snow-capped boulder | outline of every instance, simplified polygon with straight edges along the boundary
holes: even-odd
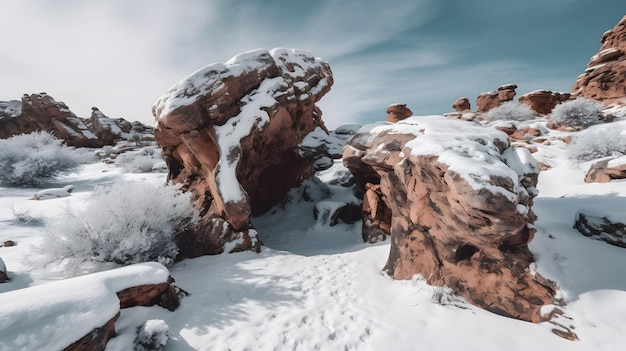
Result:
[[[553,110],[555,106],[571,98],[571,93],[555,92],[548,90],[536,90],[522,95],[518,99],[519,103],[527,105],[536,113],[542,115],[548,115]]]
[[[476,100],[477,112],[482,114],[487,112],[492,109],[499,106],[504,102],[513,100],[516,94],[517,85],[513,84],[506,84],[498,87],[497,91],[485,92],[479,95]]]
[[[528,268],[534,259],[527,245],[533,239],[535,215],[532,210],[533,199],[537,194],[536,186],[539,170],[537,163],[526,148],[510,148],[507,135],[494,129],[441,116],[423,117],[412,117],[394,124],[384,122],[365,126],[350,140],[343,153],[344,164],[354,173],[357,186],[364,196],[363,209],[366,213],[363,231],[365,240],[375,241],[377,236],[391,235],[391,250],[385,269],[394,279],[410,279],[416,274],[420,274],[433,284],[446,285],[469,301],[493,312],[533,322],[541,321],[540,309],[544,305],[552,304],[556,286]]]
[[[626,155],[612,159],[605,159],[592,164],[587,172],[584,180],[588,183],[606,183],[612,180],[626,179]]]
[[[469,99],[466,97],[459,97],[452,105],[452,107],[456,112],[461,113],[465,112],[470,110],[471,106]]]
[[[412,111],[408,108],[406,104],[395,103],[397,104],[392,104],[387,107],[386,112],[387,114],[386,121],[394,123],[405,119],[413,115]]]
[[[626,224],[622,222],[613,219],[605,215],[599,215],[591,213],[585,213],[589,211],[579,211],[576,215],[574,226],[580,233],[588,237],[608,243],[619,247],[626,248]]]
[[[299,185],[302,180],[313,174],[315,161],[301,156],[298,147],[306,136],[318,127],[324,130],[320,109],[315,105],[330,89],[333,83],[332,73],[328,64],[304,50],[278,48],[271,50],[256,50],[238,55],[226,62],[206,66],[176,84],[157,100],[152,109],[157,122],[155,136],[169,169],[169,178],[194,194],[196,203],[202,210],[203,216],[198,227],[181,240],[181,256],[192,256],[221,253],[228,242],[238,243],[228,251],[257,250],[261,244],[250,232],[250,215],[262,213],[281,200],[290,188]]]
[[[74,185],[69,185],[62,188],[55,188],[45,189],[40,191],[33,195],[32,200],[43,200],[55,198],[64,197],[70,196],[74,188]]]
[[[0,320],[0,350],[104,350],[107,341],[115,335],[115,320],[119,317],[120,309],[137,305],[127,302],[122,292],[135,288],[145,289],[149,286],[163,286],[167,289],[171,288],[169,271],[163,266],[154,262],[149,262],[120,268],[11,291],[3,293],[0,302],[0,309],[2,313]],[[155,302],[147,299],[140,298],[141,302]],[[166,290],[161,290],[160,294],[167,294]],[[152,305],[140,303],[143,307]]]
[[[601,40],[602,45],[598,53],[591,58],[587,68],[583,74],[578,77],[572,89],[572,94],[578,96],[603,102],[605,106],[616,105],[626,105],[626,16],[624,16],[618,24],[612,29],[604,33]]]

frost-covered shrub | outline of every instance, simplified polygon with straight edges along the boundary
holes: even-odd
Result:
[[[171,336],[169,327],[163,320],[153,319],[145,322],[137,328],[137,335],[135,336],[133,351],[160,351],[164,350],[167,342]]]
[[[119,155],[116,159],[115,163],[129,173],[144,173],[151,172],[155,164],[163,161],[161,157],[160,149],[150,147],[137,152],[129,152]]]
[[[86,152],[62,144],[62,140],[56,138],[48,132],[41,131],[28,134],[21,134],[5,139],[0,139],[0,183],[11,186],[35,187],[45,183],[53,181],[56,177],[74,172],[79,169],[80,165],[88,160],[88,156]]]
[[[522,121],[531,120],[536,117],[534,113],[531,108],[524,104],[520,104],[519,102],[512,101],[508,101],[503,103],[499,106],[490,110],[485,114],[484,118],[488,121],[503,120]]]
[[[611,156],[620,156],[626,154],[626,135],[624,135],[625,129],[618,124],[614,124],[609,127],[597,128],[591,128],[584,131],[580,132],[574,136],[568,148],[569,157],[579,161],[587,161],[599,158]]]
[[[69,268],[73,267],[77,269],[85,264],[100,265],[109,262],[125,265],[149,261],[157,261],[167,265],[176,257],[178,250],[175,240],[176,236],[197,222],[198,217],[190,202],[190,193],[181,193],[176,186],[157,186],[144,183],[125,182],[108,187],[96,188],[93,195],[83,210],[79,212],[69,210],[64,214],[52,220],[47,229],[41,249],[42,259],[34,262],[45,265],[54,262],[62,262]]]
[[[550,118],[554,124],[572,127],[585,127],[598,122],[598,117],[603,105],[599,102],[590,100],[585,98],[580,97],[574,100],[568,100],[558,105],[552,110]]]

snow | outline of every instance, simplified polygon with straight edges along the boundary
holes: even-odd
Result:
[[[119,312],[119,300],[116,293],[130,287],[147,284],[156,284],[166,282],[169,276],[168,269],[157,263],[144,263],[89,275],[49,283],[3,293],[0,302],[0,310],[2,314],[0,321],[0,350],[36,350],[41,349],[60,350],[77,341],[76,335],[86,335],[94,329],[103,326]]]
[[[0,101],[0,119],[5,118],[15,118],[22,114],[22,102],[18,100],[11,100],[9,101]]]
[[[62,188],[55,188],[45,189],[37,192],[32,198],[34,200],[43,200],[53,198],[65,197],[70,196],[72,191],[74,187],[73,185],[69,185]]]
[[[334,180],[346,175],[340,160],[298,189],[291,190],[287,201],[252,221],[263,245],[261,253],[243,252],[183,260],[170,268],[175,284],[189,293],[174,313],[159,307],[135,307],[122,310],[116,325],[116,335],[107,346],[108,351],[132,349],[138,327],[150,320],[162,320],[169,328],[171,336],[166,350],[388,350],[540,350],[622,350],[626,342],[626,283],[623,272],[626,261],[624,249],[585,237],[572,228],[576,212],[587,209],[617,218],[626,204],[626,188],[623,181],[590,185],[583,181],[589,163],[577,164],[567,158],[567,144],[551,139],[549,145],[534,144],[539,150],[531,156],[551,161],[552,169],[540,172],[537,197],[532,209],[538,216],[537,233],[529,246],[537,261],[531,269],[558,283],[567,305],[563,309],[567,317],[558,320],[565,325],[572,325],[580,340],[570,342],[551,333],[555,325],[548,323],[533,324],[499,316],[472,306],[450,295],[448,289],[429,286],[420,275],[405,281],[392,280],[381,271],[389,253],[389,241],[372,244],[362,243],[360,224],[327,225],[313,219],[314,206],[330,207],[356,199],[352,189],[333,184]],[[51,270],[34,268],[25,260],[31,253],[31,246],[40,242],[45,226],[17,222],[15,212],[27,213],[34,218],[45,218],[86,206],[95,186],[127,181],[165,182],[165,173],[143,174],[125,173],[117,165],[89,164],[78,173],[63,179],[59,186],[76,185],[72,196],[44,201],[29,201],[36,188],[0,188],[0,241],[14,240],[17,246],[0,248],[0,255],[8,267],[9,282],[0,285],[0,350],[20,349],[18,342],[26,343],[22,349],[63,349],[63,345],[80,338],[98,322],[107,321],[115,312],[116,298],[110,293],[123,285],[164,279],[166,271],[157,266],[106,271],[96,275],[69,279]],[[420,118],[417,125],[396,123],[394,131],[413,130],[418,137],[437,137],[436,129],[428,129],[429,118]],[[527,153],[503,157],[517,176],[528,170]],[[456,131],[470,132],[473,136],[479,131],[465,127]],[[390,128],[386,122],[370,128]],[[562,132],[550,131],[551,136],[563,136]],[[443,296],[443,304],[437,303],[435,296]],[[302,200],[305,191],[312,201]],[[419,145],[425,151],[433,146]],[[450,143],[461,143],[452,137]]]

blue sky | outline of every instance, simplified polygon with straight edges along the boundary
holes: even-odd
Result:
[[[583,73],[589,58],[599,49],[601,34],[611,28],[626,14],[626,2],[622,0],[542,0],[510,1],[483,0],[329,1],[268,0],[264,1],[190,0],[80,1],[0,0],[0,41],[2,45],[0,60],[0,100],[19,99],[23,93],[46,92],[67,104],[79,116],[89,116],[91,106],[97,106],[107,115],[154,124],[150,109],[153,102],[172,85],[193,71],[213,62],[224,62],[236,54],[258,48],[291,47],[306,49],[329,62],[335,77],[335,86],[320,103],[326,123],[331,129],[346,123],[366,123],[385,118],[385,106],[398,102],[407,103],[416,115],[439,114],[451,111],[451,105],[458,97],[465,96],[473,103],[478,94],[508,83],[518,84],[518,95],[537,89],[569,91],[578,75]]]

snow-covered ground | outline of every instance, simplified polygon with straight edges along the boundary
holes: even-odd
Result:
[[[553,168],[541,173],[534,208],[538,216],[536,237],[530,246],[537,259],[537,271],[558,283],[568,304],[564,308],[566,317],[557,320],[578,335],[579,341],[569,341],[552,334],[552,323],[533,324],[498,316],[463,302],[444,289],[427,285],[420,276],[408,281],[394,281],[381,271],[389,252],[389,242],[366,244],[362,242],[359,224],[329,226],[325,218],[313,219],[313,208],[348,200],[353,195],[333,185],[327,185],[334,191],[332,197],[312,196],[319,203],[298,201],[297,190],[292,190],[293,200],[253,221],[265,246],[260,254],[246,252],[184,260],[169,268],[178,286],[189,293],[174,313],[160,307],[135,307],[123,310],[116,324],[118,335],[107,344],[107,350],[131,350],[137,327],[147,320],[164,320],[173,338],[167,343],[167,350],[506,350],[622,350],[626,344],[626,253],[624,249],[582,236],[572,227],[577,210],[589,209],[596,213],[611,212],[626,207],[626,182],[619,181],[603,184],[587,184],[583,182],[588,163],[578,165],[568,160],[564,143],[556,141],[548,145],[539,145],[536,157],[549,161]],[[0,243],[13,239],[17,246],[0,247],[0,254],[8,269],[10,281],[0,285],[0,301],[8,297],[19,300],[19,289],[51,283],[65,277],[57,273],[32,267],[27,259],[32,253],[31,245],[40,243],[46,226],[40,219],[60,215],[66,211],[85,207],[95,186],[133,180],[158,184],[165,181],[165,173],[127,173],[113,164],[94,163],[84,167],[80,173],[64,178],[57,184],[59,188],[72,184],[74,189],[70,196],[36,201],[31,199],[39,189],[0,188]],[[25,327],[35,338],[39,329],[53,330],[58,326],[43,319]],[[0,333],[0,350],[8,350],[16,331],[10,334]],[[337,162],[334,168],[319,175],[322,183],[328,183],[342,166]],[[311,192],[317,189],[314,183],[307,183]],[[6,316],[0,309],[0,325]]]

